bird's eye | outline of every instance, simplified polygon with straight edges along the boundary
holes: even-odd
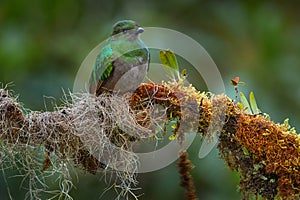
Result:
[[[124,28],[123,33],[127,33],[127,31],[129,30],[125,29]]]

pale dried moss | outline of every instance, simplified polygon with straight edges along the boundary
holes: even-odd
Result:
[[[135,177],[137,172],[138,162],[137,157],[131,150],[131,143],[135,141],[139,136],[148,134],[148,130],[137,124],[125,97],[103,95],[98,97],[87,94],[83,94],[77,95],[71,94],[71,101],[65,105],[52,112],[30,112],[25,115],[22,107],[18,104],[16,99],[11,97],[5,90],[0,89],[0,127],[1,133],[0,137],[1,165],[3,169],[11,168],[18,169],[27,183],[28,193],[27,197],[30,199],[40,199],[40,193],[50,193],[46,191],[47,186],[44,178],[50,174],[58,174],[60,190],[56,195],[64,199],[73,199],[68,193],[73,186],[70,174],[74,165],[79,166],[89,172],[94,174],[101,168],[105,168],[117,170],[117,179],[114,184],[118,187],[122,187],[133,188],[137,182]]]

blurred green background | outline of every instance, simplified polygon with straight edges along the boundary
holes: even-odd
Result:
[[[269,113],[274,121],[281,122],[286,118],[290,118],[291,125],[299,129],[300,113],[300,38],[299,5],[286,1],[275,3],[264,1],[208,1],[190,0],[182,1],[172,0],[136,1],[130,0],[126,1],[60,0],[45,1],[35,0],[28,1],[10,0],[0,2],[0,81],[4,84],[12,82],[12,87],[26,107],[35,110],[51,110],[51,98],[60,99],[63,94],[62,89],[72,89],[75,76],[82,61],[95,46],[109,36],[112,24],[121,19],[132,19],[145,27],[162,27],[177,30],[188,35],[198,41],[209,53],[217,65],[222,75],[228,95],[234,99],[234,89],[229,84],[229,80],[238,75],[247,85],[240,87],[240,91],[247,93],[254,91],[259,106],[263,112]],[[222,160],[218,160],[218,154],[216,150],[206,158],[201,160],[197,157],[200,138],[196,139],[189,150],[191,159],[195,166],[192,172],[195,182],[199,199],[220,200],[242,199],[237,191],[238,175],[229,171]],[[138,175],[141,189],[137,193],[145,193],[140,199],[149,200],[172,199],[184,199],[183,190],[179,186],[179,178],[175,163],[159,171],[145,174]],[[103,191],[107,186],[99,176],[82,175],[76,184],[76,188],[71,192],[75,199],[98,199]],[[10,189],[15,199],[23,199],[25,190],[19,189],[20,180],[9,179]],[[8,199],[6,187],[2,178],[0,184],[0,199]],[[115,192],[111,189],[101,199],[113,199]]]

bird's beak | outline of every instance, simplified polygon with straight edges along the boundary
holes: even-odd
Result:
[[[140,27],[138,27],[136,31],[136,34],[139,34],[144,32],[144,29]]]

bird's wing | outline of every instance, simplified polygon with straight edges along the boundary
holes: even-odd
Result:
[[[104,81],[108,78],[113,70],[113,64],[112,64],[116,56],[114,54],[109,44],[108,46],[103,47],[99,53],[96,59],[95,65],[92,72],[90,79],[89,86],[89,92],[93,94],[100,88],[103,82]]]

